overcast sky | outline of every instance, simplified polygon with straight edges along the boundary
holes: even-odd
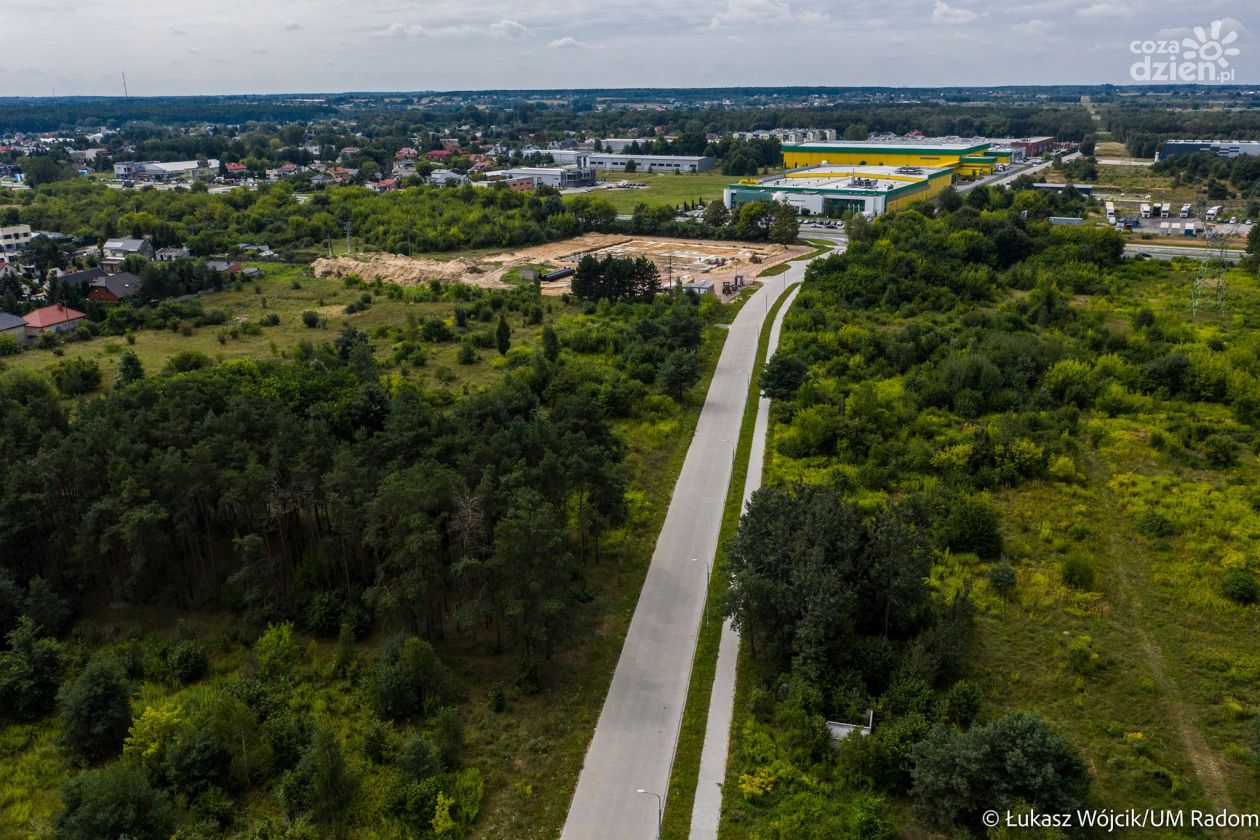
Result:
[[[1012,4],[977,0],[711,0],[431,0],[217,0],[33,0],[15,14],[0,14],[0,95],[122,94],[121,73],[125,71],[131,95],[503,88],[766,85],[950,85],[1130,82],[1132,40],[1182,38],[1220,18],[1238,34],[1230,62],[1238,83],[1260,83],[1260,4],[1255,0],[1035,0]]]

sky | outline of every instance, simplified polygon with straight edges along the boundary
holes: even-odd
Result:
[[[1220,39],[1237,34],[1225,47],[1238,52],[1223,57],[1238,84],[1260,84],[1260,4],[1253,0],[1032,0],[1015,4],[958,0],[477,0],[352,0],[37,0],[24,4],[20,14],[0,14],[0,96],[121,95],[123,72],[131,95],[609,87],[708,87],[734,85],[913,86],[1132,83],[1133,63],[1146,60],[1133,42],[1176,44],[1221,19]],[[1159,51],[1150,57],[1157,63],[1184,58]]]

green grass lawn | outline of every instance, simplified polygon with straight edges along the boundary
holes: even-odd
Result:
[[[451,318],[456,303],[449,301],[421,302],[391,299],[378,290],[347,287],[343,280],[314,277],[306,266],[263,264],[264,278],[219,292],[203,295],[200,299],[205,310],[223,309],[229,314],[228,324],[193,328],[189,334],[170,330],[137,330],[130,345],[121,335],[68,342],[60,348],[63,358],[83,357],[99,362],[106,388],[117,378],[117,357],[128,348],[139,357],[146,372],[157,372],[175,354],[185,351],[202,352],[214,360],[289,358],[302,340],[319,344],[332,341],[347,323],[369,334],[379,363],[387,367],[397,339],[396,331],[407,326],[409,318]],[[466,366],[457,362],[458,342],[427,345],[425,365],[403,364],[396,369],[407,379],[429,387],[486,384],[498,377],[499,354],[493,349],[478,349],[476,362]],[[58,360],[53,350],[30,349],[4,363],[43,370]],[[507,313],[514,344],[538,341],[541,325],[528,325],[520,313]],[[269,313],[279,316],[280,324],[262,328],[260,334],[231,333],[231,326],[244,322],[256,324]],[[545,298],[543,305],[553,318],[577,309],[557,298]],[[366,310],[348,316],[346,307],[367,292],[375,299]],[[319,313],[322,325],[312,329],[303,325],[302,316],[307,310]],[[487,323],[469,322],[469,333],[495,329],[496,321]]]
[[[611,176],[603,180],[615,182],[623,180],[648,185],[639,189],[616,189],[600,190],[593,193],[613,204],[619,214],[630,214],[636,205],[642,203],[651,206],[679,206],[686,202],[721,200],[724,188],[739,180],[739,176],[726,175],[716,171],[692,174],[633,174],[622,176]]]

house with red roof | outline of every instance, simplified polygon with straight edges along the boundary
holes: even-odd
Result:
[[[398,190],[398,184],[396,179],[392,178],[388,178],[375,182],[370,182],[366,185],[368,189],[378,193],[392,192]]]
[[[419,153],[416,149],[409,147],[403,147],[396,152],[395,159],[399,161],[406,160],[413,160],[417,158]]]
[[[226,163],[224,166],[228,177],[237,178],[245,176],[247,174],[248,170],[246,166],[240,163]]]
[[[425,156],[431,159],[446,161],[451,159],[453,155],[451,151],[444,149],[436,149],[425,152]]]
[[[87,317],[85,313],[69,308],[61,304],[55,304],[34,310],[26,314],[23,318],[27,325],[28,332],[37,334],[46,332],[63,333],[71,332]]]

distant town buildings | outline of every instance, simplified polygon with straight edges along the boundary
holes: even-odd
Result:
[[[778,128],[762,130],[732,132],[732,138],[745,140],[756,139],[777,139],[785,143],[799,143],[821,141],[832,141],[836,139],[837,132],[833,129],[793,129]]]
[[[1157,151],[1155,160],[1165,160],[1181,155],[1199,152],[1213,154],[1226,158],[1260,155],[1260,141],[1253,140],[1241,141],[1237,140],[1229,141],[1170,139],[1164,141]]]

